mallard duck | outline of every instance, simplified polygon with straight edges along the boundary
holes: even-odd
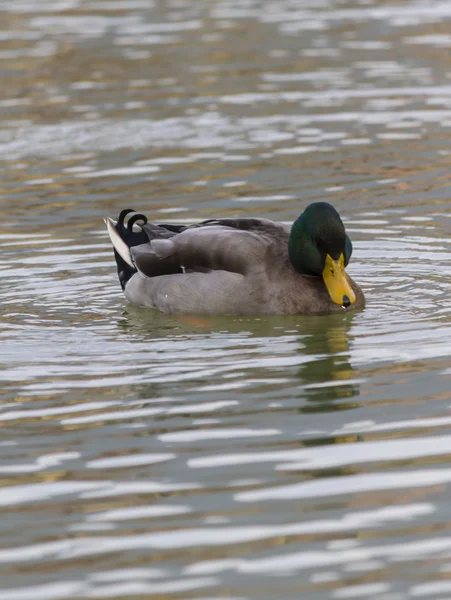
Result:
[[[352,252],[352,245],[338,212],[327,202],[317,202],[309,205],[291,227],[282,223],[260,218],[213,219],[190,225],[152,224],[144,215],[135,213],[132,209],[123,210],[116,221],[109,218],[105,219],[114,250],[120,282],[126,297],[131,303],[173,314],[246,315],[279,314],[326,314],[364,306],[364,293],[344,271]]]

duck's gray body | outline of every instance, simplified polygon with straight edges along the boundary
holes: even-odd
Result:
[[[186,227],[146,224],[141,225],[142,231],[138,234],[126,230],[123,225],[109,220],[108,228],[115,248],[122,256],[124,249],[118,248],[112,226],[128,247],[130,260],[123,256],[128,264],[129,279],[123,282],[125,295],[129,302],[173,314],[237,315],[290,314],[318,314],[342,312],[344,308],[332,302],[321,277],[312,277],[299,274],[291,265],[288,254],[289,225],[264,219],[243,218],[212,220]],[[350,283],[356,295],[356,302],[346,310],[363,307],[365,298],[359,287],[350,278]],[[121,235],[121,226],[126,235]]]

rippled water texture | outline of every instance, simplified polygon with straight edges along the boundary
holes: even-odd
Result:
[[[450,252],[451,4],[448,0],[167,0],[0,0],[0,158],[2,165],[0,216],[1,275],[0,600],[108,598],[320,600],[362,598],[389,600],[451,598],[451,256]],[[327,317],[245,318],[169,317],[125,304],[101,218],[131,205],[155,220],[186,221],[220,215],[257,215],[291,222],[311,200],[330,200],[342,214],[355,247],[350,272],[366,291],[368,304],[364,311]]]

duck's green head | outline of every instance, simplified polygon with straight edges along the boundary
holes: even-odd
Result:
[[[349,261],[352,251],[352,245],[339,215],[332,205],[325,202],[311,203],[294,223],[291,230],[288,249],[290,261],[295,270],[301,274],[322,277],[332,301],[341,306],[347,307],[356,301],[356,296],[350,285],[345,269]]]

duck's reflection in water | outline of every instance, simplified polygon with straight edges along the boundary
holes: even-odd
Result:
[[[299,372],[302,384],[302,396],[308,402],[301,408],[302,412],[328,412],[355,408],[356,404],[352,399],[360,394],[360,387],[357,379],[357,375],[350,362],[351,354],[350,346],[353,340],[350,334],[353,319],[356,315],[349,314],[341,316],[331,316],[326,318],[314,317],[310,319],[305,330],[305,334],[300,341],[302,345],[301,353],[310,360],[303,361],[299,368]]]

